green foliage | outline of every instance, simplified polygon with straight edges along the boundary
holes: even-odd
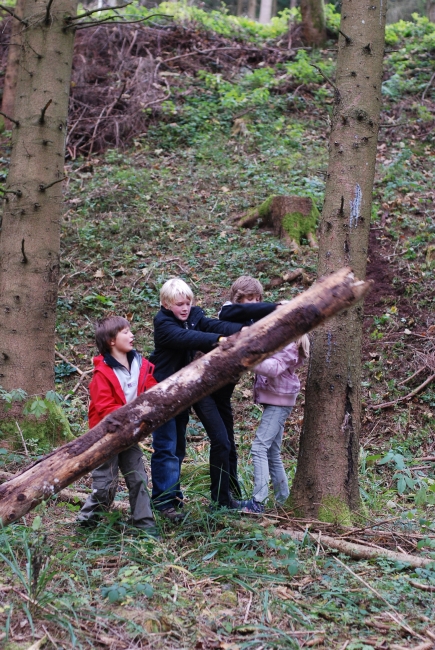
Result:
[[[392,71],[391,75],[382,85],[383,92],[388,98],[397,99],[402,96],[418,94],[424,91],[434,71],[433,58],[431,54],[435,48],[435,25],[429,21],[426,17],[413,14],[413,22],[402,21],[386,27],[386,43],[395,47],[400,46],[397,50],[391,53],[388,59],[387,68]]]
[[[62,398],[53,391],[48,391],[44,398],[37,395],[28,399],[26,392],[21,389],[6,391],[0,387],[0,398],[5,402],[3,410],[11,409],[14,402],[24,402],[22,413],[24,417],[11,417],[11,419],[4,418],[0,425],[0,438],[12,444],[15,450],[22,449],[24,445],[26,450],[34,454],[50,451],[54,446],[72,439],[73,437],[68,420],[61,406]]]
[[[392,479],[396,481],[396,488],[399,495],[407,493],[412,495],[416,506],[435,505],[435,480],[424,476],[413,475],[411,471],[412,467],[407,466],[405,457],[400,453],[390,450],[382,459],[378,461],[378,465],[383,465],[391,463],[396,468]]]

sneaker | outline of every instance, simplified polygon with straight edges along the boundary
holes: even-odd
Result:
[[[158,511],[161,516],[165,518],[174,523],[181,523],[186,516],[182,511],[172,507],[166,509]]]
[[[252,514],[263,514],[265,509],[263,503],[259,502],[252,498],[251,500],[245,501],[241,509],[241,513]]]

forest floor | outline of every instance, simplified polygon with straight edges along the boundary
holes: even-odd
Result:
[[[0,641],[6,649],[36,648],[221,648],[225,650],[310,647],[343,650],[435,649],[435,569],[416,569],[389,559],[355,560],[322,544],[322,533],[435,559],[435,383],[417,389],[435,373],[434,122],[435,109],[434,70],[425,38],[434,38],[435,26],[420,20],[390,29],[391,53],[387,55],[367,276],[376,282],[366,301],[363,355],[363,410],[360,467],[362,509],[352,527],[294,520],[271,500],[263,518],[208,510],[208,441],[200,424],[193,416],[188,429],[188,454],[182,473],[188,517],[178,528],[159,520],[162,541],[127,535],[120,525],[128,495],[121,481],[114,512],[96,529],[82,531],[74,523],[81,492],[90,491],[89,476],[73,486],[77,496],[55,498],[0,534]],[[152,319],[159,307],[158,288],[171,275],[180,275],[193,286],[197,302],[212,316],[217,314],[234,279],[243,274],[256,275],[266,286],[266,300],[291,299],[316,278],[316,253],[305,240],[296,254],[267,231],[236,228],[232,218],[274,194],[310,194],[321,209],[327,163],[328,115],[333,99],[331,90],[309,64],[314,61],[330,77],[335,67],[331,48],[311,53],[301,49],[285,57],[281,41],[236,40],[240,47],[252,48],[248,58],[227,61],[204,54],[184,66],[189,41],[208,51],[211,42],[230,47],[223,37],[198,25],[180,27],[181,50],[174,40],[163,56],[180,58],[155,70],[163,51],[150,50],[154,63],[146,78],[148,88],[157,83],[154,108],[145,107],[145,121],[129,134],[131,147],[97,151],[104,143],[88,125],[75,126],[83,140],[70,137],[57,327],[57,389],[75,435],[86,431],[89,374],[82,379],[73,366],[89,372],[94,354],[93,321],[109,311],[129,315],[139,351],[152,351]],[[248,449],[262,412],[252,401],[252,375],[241,380],[233,397],[241,481],[246,497],[252,493],[252,470]],[[286,425],[283,453],[290,482],[294,476],[304,407],[303,392]],[[19,443],[14,451],[5,444],[0,450],[0,470],[13,473],[29,461]],[[274,287],[272,280],[295,268],[303,268],[303,278]],[[107,41],[119,59],[116,43],[126,43],[113,28]],[[74,77],[87,83],[78,48]],[[308,531],[303,542],[295,541],[285,529]],[[27,441],[30,455],[39,456],[38,441]],[[147,439],[143,446],[148,469],[151,450]],[[376,408],[377,404],[397,400],[392,408]],[[85,144],[86,158],[78,155]]]

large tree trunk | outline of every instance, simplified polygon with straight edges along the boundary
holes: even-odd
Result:
[[[11,19],[11,32],[9,40],[9,45],[3,91],[1,111],[8,116],[14,118],[14,105],[18,74],[20,53],[22,37],[21,36],[24,25],[15,19]],[[24,0],[17,0],[14,12],[18,18],[22,18],[24,9]],[[9,119],[5,118],[5,127],[10,130],[13,124]]]
[[[30,393],[43,393],[54,387],[54,361],[55,327],[60,241],[60,222],[62,211],[62,181],[64,174],[64,153],[74,34],[72,29],[67,29],[65,19],[76,14],[77,0],[25,0],[23,19],[27,24],[21,33],[22,41],[14,114],[15,123],[12,134],[12,148],[0,242],[0,329],[2,333],[0,349],[0,383],[7,390],[21,388]]]
[[[259,322],[226,340],[215,350],[196,361],[140,396],[133,402],[115,411],[86,434],[53,452],[0,487],[0,521],[5,525],[21,517],[38,504],[42,499],[58,492],[112,456],[128,448],[162,424],[201,398],[230,381],[234,382],[247,370],[291,341],[318,325],[333,314],[350,307],[366,293],[369,284],[355,281],[350,269],[345,268],[313,285],[310,289]]]
[[[327,36],[326,31],[326,21],[323,0],[301,0],[300,5],[301,12],[303,37],[304,41],[307,45],[320,46],[324,44]]]
[[[257,4],[257,0],[248,0],[248,17],[253,20],[256,20]]]
[[[373,182],[381,100],[381,90],[386,4],[373,6],[357,2],[348,2],[343,8],[336,77],[335,101],[329,145],[329,161],[324,204],[320,229],[318,274],[323,275],[346,264],[351,265],[359,277],[365,277],[371,211]],[[360,386],[363,309],[361,305],[357,309],[346,312],[328,322],[314,334],[306,391],[305,417],[301,437],[297,470],[291,493],[291,500],[299,513],[328,520],[349,519],[351,511],[359,508],[358,463],[360,421]]]
[[[273,0],[261,0],[260,5],[259,23],[263,24],[267,24],[271,21],[272,13]]]

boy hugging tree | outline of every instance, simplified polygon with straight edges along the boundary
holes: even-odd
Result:
[[[94,427],[108,414],[133,400],[140,394],[157,383],[153,376],[154,366],[133,349],[134,336],[126,319],[118,316],[109,316],[97,322],[95,330],[96,343],[100,354],[94,358],[94,373],[90,384],[89,427]],[[156,538],[157,532],[146,487],[148,481],[144,466],[142,453],[138,445],[135,444],[126,450],[114,456],[92,472],[93,486],[92,494],[88,497],[77,518],[80,524],[85,526],[95,524],[101,512],[108,510],[114,499],[118,484],[118,468],[120,469],[128,488],[131,513],[130,524]]]
[[[156,381],[162,381],[191,362],[197,351],[207,353],[215,347],[219,340],[240,330],[242,325],[235,323],[229,323],[216,319],[207,318],[200,307],[192,306],[193,292],[181,278],[172,278],[163,285],[160,292],[161,309],[154,318],[154,331],[155,349],[150,358],[155,367]],[[154,452],[151,458],[151,468],[153,488],[152,495],[153,503],[163,516],[174,522],[180,522],[184,516],[182,512],[183,496],[180,487],[180,471],[186,448],[186,429],[190,412],[186,409],[153,432],[153,444]],[[210,440],[210,461],[211,499],[214,504],[231,508],[240,508],[240,502],[234,500],[230,492],[230,474],[237,493],[239,489],[236,474],[237,459],[234,439],[230,440],[225,422],[211,395],[199,401],[193,407],[204,426]]]

